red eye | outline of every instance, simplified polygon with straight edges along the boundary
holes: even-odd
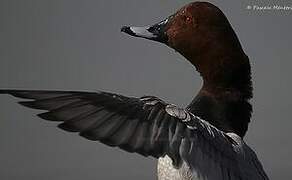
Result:
[[[192,21],[192,17],[185,15],[183,15],[182,18],[183,22],[186,23],[190,23]]]

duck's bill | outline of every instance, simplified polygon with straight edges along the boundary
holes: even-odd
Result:
[[[156,41],[167,44],[168,40],[168,38],[166,32],[166,27],[169,20],[167,19],[151,26],[137,27],[127,26],[123,26],[121,29],[121,31],[126,33],[132,36],[139,37],[147,39]]]

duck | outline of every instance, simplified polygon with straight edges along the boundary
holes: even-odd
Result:
[[[130,97],[115,93],[100,91],[89,92],[73,91],[29,90],[1,89],[0,94],[8,94],[23,99],[18,103],[26,107],[47,111],[37,115],[42,119],[55,122],[60,129],[70,132],[79,133],[80,136],[92,141],[97,141],[112,147],[117,147],[131,153],[137,153],[146,157],[153,157],[158,159],[157,176],[159,180],[265,180],[269,179],[255,152],[246,144],[244,140],[252,114],[252,106],[250,102],[252,95],[251,69],[249,59],[245,53],[236,34],[224,13],[216,6],[208,2],[193,2],[186,5],[170,16],[156,24],[148,26],[122,26],[121,31],[129,35],[154,41],[161,43],[173,49],[190,62],[199,73],[203,80],[202,88],[187,107],[182,108],[154,96]]]

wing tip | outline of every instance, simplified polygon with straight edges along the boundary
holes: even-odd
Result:
[[[2,89],[0,89],[0,94],[11,94],[15,92],[16,90]]]
[[[34,98],[27,97],[27,93],[31,92],[35,92],[32,90],[33,91],[24,90],[8,89],[0,89],[0,94],[5,94],[12,95],[12,96],[24,99],[32,99]]]

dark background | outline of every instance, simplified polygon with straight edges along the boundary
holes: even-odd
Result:
[[[169,0],[130,0],[124,1],[110,0],[0,0],[0,88],[79,90],[105,90],[133,96],[155,95],[173,103],[183,106],[187,105],[195,95],[201,86],[201,80],[198,74],[187,61],[173,50],[163,45],[145,40],[133,38],[119,32],[122,25],[147,25],[161,20],[174,12],[189,1]],[[291,69],[292,11],[262,11],[246,10],[247,5],[292,5],[285,1],[254,1],[218,1],[212,1],[223,10],[240,38],[243,47],[250,59],[252,66],[254,86],[254,113],[247,136],[245,140],[257,153],[271,179],[291,179],[291,155],[292,145],[290,132],[291,126]],[[40,112],[16,105],[16,99],[6,96],[1,96],[0,108],[0,180],[52,180],[69,180],[118,179],[155,179],[156,160],[129,153],[94,142],[87,141],[75,135],[58,130],[53,123],[42,121],[33,114]]]

